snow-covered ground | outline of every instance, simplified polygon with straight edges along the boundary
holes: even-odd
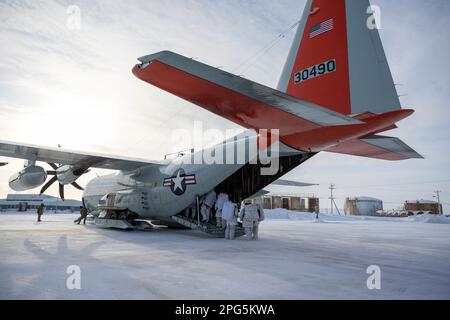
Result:
[[[333,215],[325,213],[321,213],[319,216],[319,221],[314,222],[349,222],[354,221],[395,222],[420,222],[427,223],[446,224],[450,224],[450,218],[440,215],[425,214],[416,216],[412,216],[407,218],[391,217],[360,216],[341,216],[337,214]],[[273,210],[266,210],[266,218],[270,219],[285,220],[295,220],[310,221],[315,219],[315,214],[303,212],[290,211],[285,209],[277,209]]]
[[[376,218],[321,216],[319,223],[313,222],[312,215],[277,210],[267,213],[268,219],[261,226],[260,241],[255,241],[213,239],[194,231],[165,229],[147,232],[130,232],[100,229],[92,225],[82,226],[72,224],[77,215],[70,214],[45,214],[43,223],[37,224],[34,214],[0,213],[0,299],[107,299],[360,299],[450,299],[450,226],[444,218],[427,217],[415,218]],[[71,265],[78,265],[81,270],[81,290],[68,290],[66,286],[67,268]],[[366,283],[369,276],[366,272],[369,265],[378,265],[381,269],[381,290],[368,290]]]

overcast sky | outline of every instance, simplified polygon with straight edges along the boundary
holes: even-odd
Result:
[[[265,55],[243,70],[239,66],[299,19],[304,7],[304,0],[204,1],[171,0],[113,1],[10,1],[0,0],[0,139],[49,146],[60,144],[65,148],[158,160],[173,150],[168,140],[174,129],[191,129],[195,121],[203,121],[206,128],[239,128],[232,123],[138,80],[130,73],[138,57],[167,49],[237,73],[260,83],[275,87],[293,37],[293,31]],[[291,173],[288,177],[321,184],[317,187],[299,189],[304,193],[314,193],[320,197],[322,207],[328,207],[329,183],[335,183],[339,206],[346,196],[373,196],[384,200],[386,208],[395,208],[408,199],[432,199],[434,189],[442,190],[442,200],[450,211],[450,93],[449,23],[450,0],[373,0],[382,10],[382,38],[394,79],[397,84],[403,107],[417,110],[413,116],[401,122],[398,129],[388,134],[400,137],[427,159],[391,162],[326,153],[320,154]],[[0,169],[0,198],[9,193],[8,178],[22,167],[22,161],[0,158],[11,163]],[[67,25],[69,5],[79,6],[81,15],[81,29],[70,30]],[[95,175],[106,171],[94,171],[80,179],[82,186]],[[67,197],[80,197],[81,193],[69,186],[66,190]],[[50,189],[51,194],[57,195],[57,186]]]

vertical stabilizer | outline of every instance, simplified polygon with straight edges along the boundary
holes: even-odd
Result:
[[[312,102],[343,114],[354,114],[366,112],[381,113],[401,109],[400,104],[377,28],[370,28],[367,22],[372,20],[372,10],[368,0],[308,0],[278,85],[279,90],[301,99]]]

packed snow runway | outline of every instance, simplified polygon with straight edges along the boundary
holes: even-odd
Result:
[[[322,223],[313,223],[311,215],[276,212],[267,216],[272,217],[261,224],[260,241],[254,241],[214,239],[190,230],[163,229],[147,232],[130,232],[100,229],[92,225],[82,226],[72,224],[77,215],[45,214],[42,224],[35,222],[35,215],[25,214],[0,213],[0,299],[411,299],[450,299],[450,226],[444,218],[428,223],[412,219],[350,218],[322,216]],[[79,265],[81,272],[81,290],[70,290],[66,288],[67,268],[72,265]],[[381,290],[368,290],[366,269],[371,265],[378,265],[381,269]]]

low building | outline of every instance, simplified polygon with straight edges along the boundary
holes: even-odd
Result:
[[[313,197],[309,197],[308,200],[308,212],[315,213],[321,212],[320,211],[320,205],[319,198]]]
[[[422,214],[426,213],[433,214],[440,214],[443,212],[442,207],[438,202],[427,200],[415,200],[411,201],[406,201],[404,205],[404,210],[408,212],[410,214],[408,215],[418,214]]]
[[[281,208],[294,211],[305,212],[315,212],[319,210],[319,199],[311,195],[306,196],[304,195],[293,195],[271,194],[267,194],[259,197],[252,198],[253,203],[258,203],[262,205],[264,209],[276,209]]]
[[[345,205],[344,203],[344,208],[346,215],[361,216],[373,216],[377,215],[377,211],[383,211],[383,201],[375,198],[367,197],[355,197],[353,198],[346,198]]]
[[[43,203],[46,209],[46,210],[65,211],[70,211],[72,212],[79,211],[82,204],[82,201],[67,199],[63,201],[59,198],[51,196],[46,195],[28,194],[9,194],[6,199],[0,199],[0,211],[17,211],[24,212],[30,210],[35,210]]]

